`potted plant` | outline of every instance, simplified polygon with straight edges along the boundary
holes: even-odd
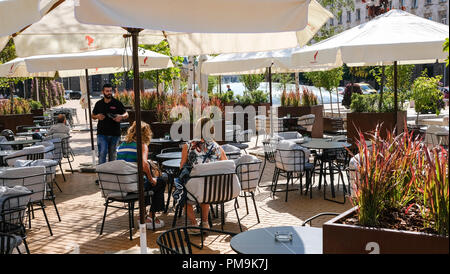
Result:
[[[419,114],[434,113],[439,114],[441,109],[445,107],[443,99],[443,94],[439,89],[439,85],[441,77],[440,75],[435,77],[427,77],[425,70],[420,77],[416,78],[412,86],[412,92],[411,96],[414,100],[414,108],[417,114],[416,119],[416,124],[418,126]]]
[[[156,110],[158,104],[160,100],[155,92],[141,92],[141,117],[142,121],[146,122],[146,123],[150,124],[157,121]],[[128,120],[131,124],[135,121],[134,98],[134,91],[128,91],[124,90],[123,92],[115,94],[115,98],[123,103],[126,108],[129,115]]]
[[[448,170],[448,152],[442,148],[430,150],[406,131],[402,135],[396,136],[390,131],[384,139],[380,134],[379,125],[370,139],[372,143],[371,149],[367,146],[364,134],[360,133],[360,138],[357,146],[355,179],[353,183],[353,191],[352,201],[354,207],[329,221],[323,225],[323,253],[334,253],[443,253],[448,254],[449,250],[448,234],[449,230],[449,193]]]
[[[318,138],[323,138],[323,105],[318,105],[318,100],[314,93],[305,87],[304,86],[301,94],[299,90],[295,92],[293,91],[289,92],[283,91],[281,98],[281,106],[277,108],[277,114],[279,118],[288,116],[293,117],[299,117],[304,115],[313,114],[315,115],[315,120],[313,128],[312,127],[311,137]]]
[[[402,132],[406,119],[406,112],[404,104],[399,104],[399,111],[394,112],[394,95],[391,91],[383,94],[383,103],[380,110],[378,103],[380,94],[352,94],[350,107],[351,112],[347,113],[347,137],[355,144],[359,139],[359,132],[362,132],[367,139],[371,131],[372,133],[380,123],[380,133],[382,138],[386,138],[387,132],[391,132],[397,129],[397,132]],[[403,102],[402,96],[399,101]]]
[[[31,108],[31,113],[35,116],[43,116],[43,107],[41,103],[41,102],[30,99],[29,101],[28,101]]]
[[[17,127],[23,125],[33,125],[33,120],[34,114],[31,113],[31,107],[27,100],[21,98],[17,98],[12,100],[14,101],[9,100],[5,100],[0,103],[0,130],[7,129],[11,129],[15,134],[17,131]]]

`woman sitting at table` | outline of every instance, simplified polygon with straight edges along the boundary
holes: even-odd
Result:
[[[155,167],[151,167],[148,161],[148,146],[150,142],[152,134],[150,127],[147,123],[141,122],[142,153],[144,177],[144,191],[154,191],[150,211],[148,216],[146,219],[146,223],[147,229],[153,229],[153,225],[152,218],[156,212],[162,211],[165,209],[164,198],[164,193],[166,182],[164,176],[159,176],[164,174],[158,174],[159,172]],[[124,142],[117,148],[117,160],[124,160],[128,162],[137,163],[136,123],[134,121],[132,125],[128,130]],[[163,227],[165,222],[155,217],[155,229]],[[146,205],[150,204],[150,202],[146,197]]]
[[[227,160],[227,157],[223,149],[213,140],[212,136],[214,136],[214,125],[210,118],[202,118],[197,121],[194,133],[201,133],[201,137],[193,140],[184,145],[182,149],[182,156],[180,166],[181,170],[186,162],[187,163],[194,167],[199,164],[222,160]],[[203,227],[209,228],[208,220],[209,206],[208,204],[200,204],[202,215],[202,219]],[[186,203],[186,212],[187,216],[190,221],[190,225],[194,226],[198,226],[193,209],[191,204]],[[210,134],[203,134],[203,129],[207,125],[210,129]],[[211,123],[207,123],[211,121]]]

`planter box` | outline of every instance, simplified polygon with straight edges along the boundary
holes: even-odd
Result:
[[[377,228],[373,228],[335,223],[339,220],[343,220],[356,211],[356,206],[329,221],[323,225],[323,254],[367,254],[371,253],[390,254],[449,254],[449,239],[446,237],[419,232],[403,231],[391,229]]]
[[[153,138],[164,138],[166,134],[170,134],[170,130],[173,124],[171,123],[162,123],[156,122],[150,124],[151,129],[153,133]],[[223,144],[225,139],[225,120],[223,119],[219,121],[215,121],[215,125],[216,133],[215,138],[219,144]],[[188,122],[184,122],[189,124],[190,133],[189,140],[181,139],[184,141],[188,141],[193,139],[193,132],[194,134],[193,127],[194,127],[193,123]],[[182,127],[180,127],[179,130],[179,134],[182,134],[181,129],[182,131]],[[220,133],[219,128],[222,127],[222,131]]]
[[[17,126],[26,125],[34,125],[33,120],[34,114],[14,114],[12,115],[0,115],[0,131],[5,129],[9,129],[13,131],[15,133],[17,133]]]
[[[234,108],[239,106],[243,108],[241,109],[244,111],[246,107],[251,106],[255,109],[255,115],[263,115],[267,117],[269,117],[270,105],[270,103],[262,103],[258,104],[242,105],[234,103],[233,106]],[[251,127],[249,127],[249,122],[250,120],[248,116],[250,116],[248,114],[244,114],[244,129],[242,130],[247,130]],[[233,115],[233,124],[237,124],[236,119],[237,118],[236,115]],[[265,108],[265,111],[261,112],[259,111],[259,107],[261,106]]]
[[[286,106],[282,106],[278,107],[278,118],[286,117],[289,113],[291,117],[299,117],[304,115],[313,114],[315,115],[315,120],[314,125],[312,129],[311,137],[316,138],[323,138],[323,105],[316,105],[314,106],[302,106],[298,107]]]
[[[141,110],[141,121],[145,122],[149,124],[150,124],[158,121],[157,120],[156,110]],[[127,120],[129,123],[130,121],[130,126],[135,120],[135,111],[133,110],[127,110],[129,116]]]
[[[380,129],[380,134],[382,138],[386,138],[388,131],[392,132],[396,127],[398,132],[403,132],[407,115],[406,111],[399,111],[396,113],[392,112],[380,113],[356,113],[358,112],[347,113],[347,137],[354,143],[359,140],[358,129],[363,133],[365,138],[368,138],[370,132],[375,130],[377,124],[383,123]]]
[[[35,109],[33,110],[32,108],[31,113],[35,116],[42,116],[44,115],[44,111],[43,108],[39,108],[41,109]]]

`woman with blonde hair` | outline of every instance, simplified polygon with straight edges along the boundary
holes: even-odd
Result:
[[[150,127],[147,123],[141,121],[142,154],[144,177],[144,187],[145,191],[153,191],[154,193],[152,199],[150,211],[146,221],[147,229],[160,228],[164,226],[164,222],[155,217],[154,225],[152,219],[154,216],[155,212],[163,211],[165,206],[164,203],[164,192],[166,184],[167,174],[161,174],[150,165],[148,161],[148,148],[152,135]],[[137,163],[137,150],[136,135],[137,131],[136,126],[136,122],[133,122],[126,135],[125,140],[117,149],[117,160],[123,160],[130,162]],[[150,204],[150,201],[146,199],[146,205]]]
[[[182,156],[180,166],[182,174],[185,168],[189,174],[190,170],[198,164],[223,160],[227,160],[227,157],[224,151],[214,140],[212,136],[214,135],[214,124],[210,118],[205,117],[199,119],[196,124],[194,135],[200,133],[200,138],[195,138],[183,146],[182,151]],[[187,216],[190,221],[190,225],[198,226],[192,205],[187,203],[185,208]],[[209,228],[208,220],[209,204],[200,204],[202,215],[202,219],[203,227]],[[181,174],[176,183],[185,184],[188,176],[184,180]],[[192,234],[196,234],[199,232],[193,231],[188,231]],[[207,131],[208,127],[211,131]]]

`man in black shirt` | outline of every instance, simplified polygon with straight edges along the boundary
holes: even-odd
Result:
[[[97,138],[99,158],[99,164],[102,164],[106,162],[106,157],[108,154],[108,161],[112,161],[116,159],[116,149],[120,140],[121,131],[120,126],[120,121],[129,117],[123,104],[112,96],[112,88],[111,84],[104,84],[102,91],[104,97],[95,104],[92,117],[95,120],[99,119],[97,126]]]

